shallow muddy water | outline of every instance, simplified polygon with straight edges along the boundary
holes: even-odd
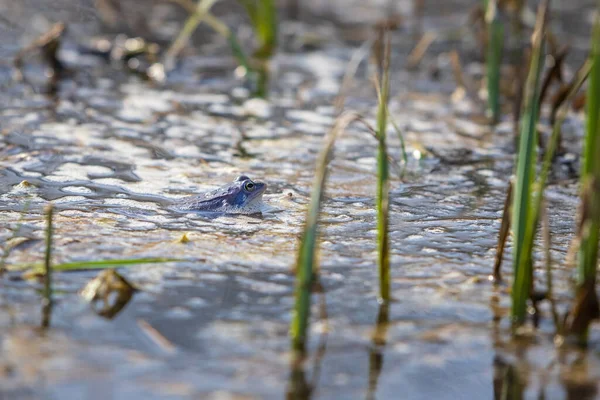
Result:
[[[2,52],[7,60],[35,37],[22,23],[31,13],[44,21],[73,20],[59,54],[69,71],[54,97],[43,94],[45,64],[33,56],[24,69],[33,86],[13,81],[10,61],[0,64],[0,240],[4,244],[19,225],[18,243],[7,258],[8,267],[40,262],[44,257],[44,206],[51,200],[55,206],[54,262],[152,257],[184,260],[122,268],[118,272],[139,290],[126,307],[111,320],[96,314],[78,293],[98,271],[54,273],[55,303],[50,330],[40,331],[42,286],[37,280],[23,280],[21,271],[9,270],[0,280],[0,399],[501,399],[503,390],[512,390],[513,398],[597,399],[600,331],[592,329],[590,351],[555,347],[548,305],[543,304],[539,331],[516,341],[511,338],[507,284],[496,287],[490,281],[507,183],[513,168],[514,138],[508,113],[495,129],[481,121],[479,103],[454,93],[456,87],[446,52],[455,46],[465,55],[465,69],[476,75],[483,71],[467,34],[460,42],[443,36],[464,24],[469,2],[453,1],[452,13],[426,6],[423,28],[441,35],[414,72],[404,68],[413,42],[410,22],[393,36],[391,115],[406,137],[409,162],[404,180],[392,169],[390,222],[393,303],[389,307],[388,324],[376,324],[381,311],[377,301],[374,190],[376,140],[358,127],[350,129],[337,144],[322,214],[320,279],[325,294],[313,296],[310,355],[303,371],[291,373],[288,331],[293,302],[295,253],[303,226],[316,159],[335,117],[335,100],[347,63],[358,46],[344,24],[356,23],[362,3],[344,9],[334,2],[326,9],[315,0],[303,8],[304,22],[281,28],[297,40],[312,30],[326,37],[309,48],[285,45],[275,58],[269,101],[250,99],[248,87],[235,74],[226,41],[214,36],[199,39],[164,85],[152,84],[81,49],[102,30],[92,3],[68,10],[42,2],[1,3],[16,25],[4,25]],[[577,167],[583,115],[572,113],[564,126],[566,154],[558,164],[548,193],[556,297],[564,312],[572,293],[569,279],[574,272],[562,266],[576,226],[577,180],[571,170]],[[171,201],[228,183],[242,173],[269,185],[264,198],[269,210],[261,215],[211,216],[170,210]],[[373,121],[377,100],[364,62],[345,104]],[[574,55],[585,51],[589,22],[571,31],[568,23],[594,2],[563,3],[556,30],[572,38]],[[390,155],[400,160],[399,138],[389,129]],[[398,12],[410,15],[410,2],[398,2]],[[510,279],[510,247],[503,272]],[[324,297],[328,319],[318,318]],[[535,277],[543,287],[542,261]],[[339,25],[324,22],[335,13]],[[373,19],[387,13],[381,4]],[[33,3],[41,3],[41,13],[32,11]]]

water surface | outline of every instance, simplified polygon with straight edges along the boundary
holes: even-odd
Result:
[[[392,177],[390,226],[393,297],[387,324],[378,326],[375,213],[375,139],[358,127],[351,128],[337,144],[322,215],[320,273],[328,319],[319,319],[321,296],[315,295],[309,359],[302,374],[290,372],[288,327],[293,300],[295,254],[303,224],[318,153],[335,117],[333,103],[347,64],[362,37],[348,37],[347,26],[365,16],[358,1],[352,7],[330,6],[338,25],[322,23],[331,16],[319,4],[304,7],[300,33],[313,30],[332,34],[314,46],[284,48],[273,61],[274,73],[269,101],[251,100],[245,83],[234,76],[234,63],[223,40],[213,37],[187,54],[163,86],[144,81],[115,64],[83,52],[81,47],[103,31],[92,3],[83,2],[71,11],[38,0],[19,6],[4,2],[4,8],[25,18],[32,13],[48,23],[69,17],[73,22],[59,55],[71,71],[53,99],[44,94],[44,65],[34,56],[25,69],[34,87],[12,81],[10,63],[0,65],[2,88],[0,118],[0,241],[9,239],[19,224],[18,244],[6,261],[12,266],[43,260],[43,208],[50,200],[56,205],[54,262],[142,257],[178,258],[186,261],[130,267],[119,272],[140,290],[122,312],[109,321],[97,315],[78,293],[98,272],[55,273],[55,301],[51,329],[41,332],[40,282],[22,280],[20,271],[5,273],[0,290],[0,395],[7,398],[214,399],[342,398],[415,399],[500,398],[504,386],[530,397],[595,399],[600,376],[599,331],[592,330],[590,352],[554,348],[550,312],[545,304],[538,334],[514,341],[510,335],[508,286],[494,287],[490,280],[503,203],[513,164],[514,145],[510,115],[493,129],[481,120],[479,102],[457,95],[447,52],[453,44],[462,51],[466,71],[482,70],[468,35],[457,43],[442,35],[414,72],[404,68],[413,41],[410,22],[394,35],[391,112],[406,138],[409,157],[406,178]],[[571,271],[562,265],[574,233],[577,185],[569,163],[577,164],[583,116],[572,114],[565,128],[568,156],[559,164],[548,193],[555,276],[556,295],[562,305],[569,304]],[[242,173],[269,184],[265,200],[272,211],[259,216],[214,216],[174,213],[168,207],[172,200],[220,186]],[[463,25],[468,2],[456,1],[426,10],[422,28],[443,33]],[[361,66],[346,105],[373,120],[376,104],[367,66]],[[16,26],[3,25],[2,35],[17,37],[12,47],[5,39],[2,52],[11,55],[35,36],[17,20]],[[556,29],[569,35],[587,35],[590,20],[580,32],[567,23],[582,12],[562,3]],[[390,127],[390,156],[399,161],[399,141]],[[410,15],[410,2],[400,1],[397,12]],[[541,264],[535,275],[541,288],[545,279]],[[573,39],[576,54],[587,45]],[[509,278],[510,250],[505,261],[505,275]],[[159,19],[158,5],[151,8]],[[42,4],[39,12],[30,3]]]

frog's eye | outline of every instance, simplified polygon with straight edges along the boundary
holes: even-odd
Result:
[[[251,192],[252,191],[255,189],[255,185],[252,181],[245,183],[244,187],[246,190]]]

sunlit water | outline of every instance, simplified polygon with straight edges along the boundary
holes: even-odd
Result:
[[[509,374],[518,374],[524,385],[514,385],[529,399],[545,393],[546,398],[595,398],[600,368],[598,353],[554,350],[551,317],[544,303],[539,335],[518,341],[510,340],[507,286],[494,287],[490,281],[503,203],[513,164],[513,137],[510,116],[495,129],[477,122],[478,109],[471,99],[452,97],[455,85],[445,56],[428,55],[415,73],[402,68],[413,41],[399,33],[395,39],[390,112],[405,136],[409,160],[404,180],[392,169],[390,226],[393,297],[387,327],[373,340],[378,313],[375,238],[375,140],[358,126],[349,130],[337,144],[321,220],[320,273],[328,319],[319,319],[321,295],[315,295],[309,358],[304,375],[290,376],[288,329],[293,298],[295,252],[303,225],[317,156],[336,115],[332,105],[353,48],[338,40],[303,53],[280,52],[274,62],[273,94],[268,101],[249,99],[249,90],[232,74],[233,64],[223,43],[197,56],[186,58],[164,88],[141,81],[91,55],[82,55],[71,36],[60,53],[74,74],[61,84],[57,101],[10,81],[10,66],[2,66],[0,168],[0,240],[6,241],[19,224],[19,243],[7,259],[9,267],[43,260],[43,207],[51,200],[55,206],[54,262],[119,258],[160,257],[188,260],[123,268],[120,273],[141,290],[112,321],[97,316],[77,292],[98,273],[92,271],[54,274],[55,303],[50,330],[40,333],[40,283],[22,280],[20,271],[4,274],[0,291],[0,395],[7,398],[167,399],[172,398],[234,399],[284,398],[291,389],[314,384],[312,398],[378,398],[449,399],[498,397]],[[265,200],[269,210],[262,215],[233,216],[174,213],[169,206],[173,200],[220,186],[242,173],[269,184]],[[556,298],[568,305],[572,272],[562,266],[574,232],[577,188],[566,161],[560,164],[548,195],[554,259],[560,262],[555,271]],[[346,105],[373,120],[375,103],[366,68],[361,68]],[[582,130],[582,115],[571,115],[565,128],[568,150],[576,151]],[[34,58],[26,70],[41,88],[43,67]],[[401,159],[396,132],[389,128],[390,156]],[[597,328],[590,338],[595,349],[600,341]],[[543,287],[546,278],[540,264],[538,286]],[[510,250],[504,267],[509,276]]]

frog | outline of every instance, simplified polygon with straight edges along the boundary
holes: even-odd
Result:
[[[263,182],[253,181],[246,175],[240,175],[231,183],[214,190],[202,194],[190,196],[176,201],[174,207],[176,210],[186,212],[202,212],[232,214],[256,214],[262,212],[264,205],[262,197],[267,188],[267,184]]]

